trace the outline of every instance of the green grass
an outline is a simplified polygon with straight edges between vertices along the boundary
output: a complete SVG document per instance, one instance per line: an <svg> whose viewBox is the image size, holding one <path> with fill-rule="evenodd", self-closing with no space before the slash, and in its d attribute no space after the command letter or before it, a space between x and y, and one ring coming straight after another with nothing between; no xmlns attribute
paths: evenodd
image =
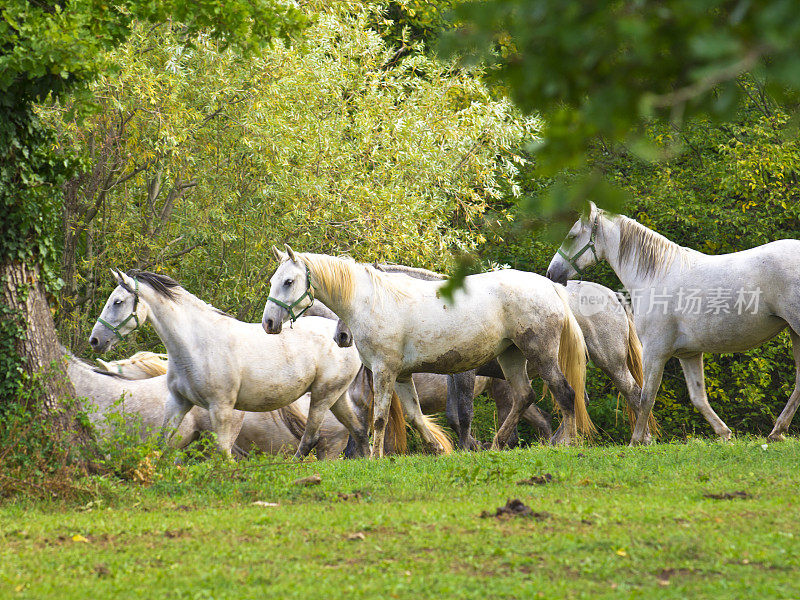
<svg viewBox="0 0 800 600"><path fill-rule="evenodd" d="M214 461L181 469L170 467L151 487L115 483L105 499L83 507L17 502L0 507L0 598L401 598L788 598L800 598L799 439L762 448L763 440L749 439L727 444L704 441L631 449L626 447L530 448L500 453L487 452L440 457L415 456L375 461L276 463L264 459L228 465ZM545 517L480 518L481 511L493 511L511 498L518 498ZM518 479L551 472L552 483L534 486L517 485ZM292 483L295 478L320 473L322 484L305 488ZM703 496L744 490L749 497L723 500ZM277 507L255 506L254 500L280 503ZM89 541L72 541L77 534Z"/></svg>

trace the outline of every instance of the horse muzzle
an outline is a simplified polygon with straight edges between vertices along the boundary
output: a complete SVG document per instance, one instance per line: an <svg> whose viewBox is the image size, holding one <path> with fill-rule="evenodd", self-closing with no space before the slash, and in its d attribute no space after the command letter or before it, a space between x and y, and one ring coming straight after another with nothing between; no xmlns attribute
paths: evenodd
<svg viewBox="0 0 800 600"><path fill-rule="evenodd" d="M547 278L554 282L562 285L566 285L568 278L568 272L565 268L560 265L556 264L551 266L546 273Z"/></svg>
<svg viewBox="0 0 800 600"><path fill-rule="evenodd" d="M337 331L334 337L334 340L338 346L344 348L351 347L353 343L352 335L345 331Z"/></svg>
<svg viewBox="0 0 800 600"><path fill-rule="evenodd" d="M281 333L283 324L282 321L271 318L265 318L262 322L262 326L264 330L267 334L277 334Z"/></svg>

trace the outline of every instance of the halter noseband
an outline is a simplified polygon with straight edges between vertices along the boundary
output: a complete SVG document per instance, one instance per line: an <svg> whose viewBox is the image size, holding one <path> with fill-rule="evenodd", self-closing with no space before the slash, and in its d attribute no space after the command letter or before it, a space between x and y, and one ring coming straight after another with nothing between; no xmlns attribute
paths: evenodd
<svg viewBox="0 0 800 600"><path fill-rule="evenodd" d="M132 313L116 326L114 326L101 318L97 318L97 322L103 325L113 332L116 337L121 341L134 330L140 326L137 311L139 300L138 288L139 286L138 279L134 277L135 287L133 291L134 299ZM129 332L124 335L120 333L120 329L132 319L135 319L136 326Z"/></svg>
<svg viewBox="0 0 800 600"><path fill-rule="evenodd" d="M582 277L585 271L577 265L577 260L585 253L589 250L591 250L596 262L599 260L596 251L595 242L598 225L599 214L597 214L592 225L589 241L577 252L572 257L568 256L560 247L556 252L565 259L575 270L578 275Z"/></svg>
<svg viewBox="0 0 800 600"><path fill-rule="evenodd" d="M315 301L311 283L310 271L307 265L306 267L307 286L305 292L296 300L290 304L287 304L273 297L268 297L267 302L271 301L288 311L290 320L292 324L308 310L309 310ZM307 297L312 301L295 316L293 309Z"/></svg>

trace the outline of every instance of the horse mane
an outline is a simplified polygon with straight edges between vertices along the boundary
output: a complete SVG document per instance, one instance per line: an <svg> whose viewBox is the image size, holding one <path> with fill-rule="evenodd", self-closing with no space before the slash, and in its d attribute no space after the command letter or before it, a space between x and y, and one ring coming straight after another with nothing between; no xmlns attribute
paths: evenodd
<svg viewBox="0 0 800 600"><path fill-rule="evenodd" d="M370 277L377 293L374 295L382 300L388 294L396 298L402 298L408 295L406 291L396 283L394 279L368 265L361 264L348 257L334 257L330 255L301 253L299 257L307 266L312 274L311 282L314 287L322 287L332 296L340 298L345 304L351 302L356 289L356 277L359 269L363 269Z"/></svg>
<svg viewBox="0 0 800 600"><path fill-rule="evenodd" d="M180 298L178 292L183 292L183 297L192 299L204 307L212 311L221 316L237 320L234 316L219 309L205 302L181 286L177 281L166 275L143 271L137 269L133 269L125 273L130 277L135 277L140 281L147 284L160 295L176 303ZM133 290L123 282L119 284L133 294Z"/></svg>
<svg viewBox="0 0 800 600"><path fill-rule="evenodd" d="M128 358L110 362L107 364L122 366L131 365L135 365L142 369L146 374L152 377L162 375L166 372L166 368L163 363L168 359L168 354L161 354L148 351L140 351Z"/></svg>
<svg viewBox="0 0 800 600"><path fill-rule="evenodd" d="M646 227L633 219L619 215L617 221L620 231L619 257L621 262L627 262L638 258L637 275L648 277L657 275L669 267L679 255L683 258L683 248L660 234Z"/></svg>
<svg viewBox="0 0 800 600"><path fill-rule="evenodd" d="M427 269L396 264L380 263L376 261L372 266L377 270L388 273L398 273L422 280L429 281L446 280L447 276Z"/></svg>
<svg viewBox="0 0 800 600"><path fill-rule="evenodd" d="M162 296L172 301L176 301L178 297L175 288L181 288L180 284L170 277L165 275L136 269L131 269L126 273L129 277L138 279L140 281L147 284ZM123 282L119 284L129 292L134 293L133 289Z"/></svg>

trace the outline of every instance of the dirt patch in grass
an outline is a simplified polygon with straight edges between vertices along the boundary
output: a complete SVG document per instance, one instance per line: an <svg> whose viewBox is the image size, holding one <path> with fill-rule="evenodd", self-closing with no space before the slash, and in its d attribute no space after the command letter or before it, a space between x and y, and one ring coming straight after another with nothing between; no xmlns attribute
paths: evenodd
<svg viewBox="0 0 800 600"><path fill-rule="evenodd" d="M551 473L545 473L542 475L534 475L527 479L524 479L517 481L517 485L543 485L551 482L553 478Z"/></svg>
<svg viewBox="0 0 800 600"><path fill-rule="evenodd" d="M711 499L722 500L739 499L743 499L752 498L752 494L745 491L740 490L740 491L727 492L719 493L704 493L703 497Z"/></svg>
<svg viewBox="0 0 800 600"><path fill-rule="evenodd" d="M483 511L479 517L486 518L494 517L500 519L505 519L515 517L526 517L533 518L537 520L544 520L550 517L550 514L546 512L535 512L528 506L518 499L509 499L505 505L497 508L495 512Z"/></svg>

